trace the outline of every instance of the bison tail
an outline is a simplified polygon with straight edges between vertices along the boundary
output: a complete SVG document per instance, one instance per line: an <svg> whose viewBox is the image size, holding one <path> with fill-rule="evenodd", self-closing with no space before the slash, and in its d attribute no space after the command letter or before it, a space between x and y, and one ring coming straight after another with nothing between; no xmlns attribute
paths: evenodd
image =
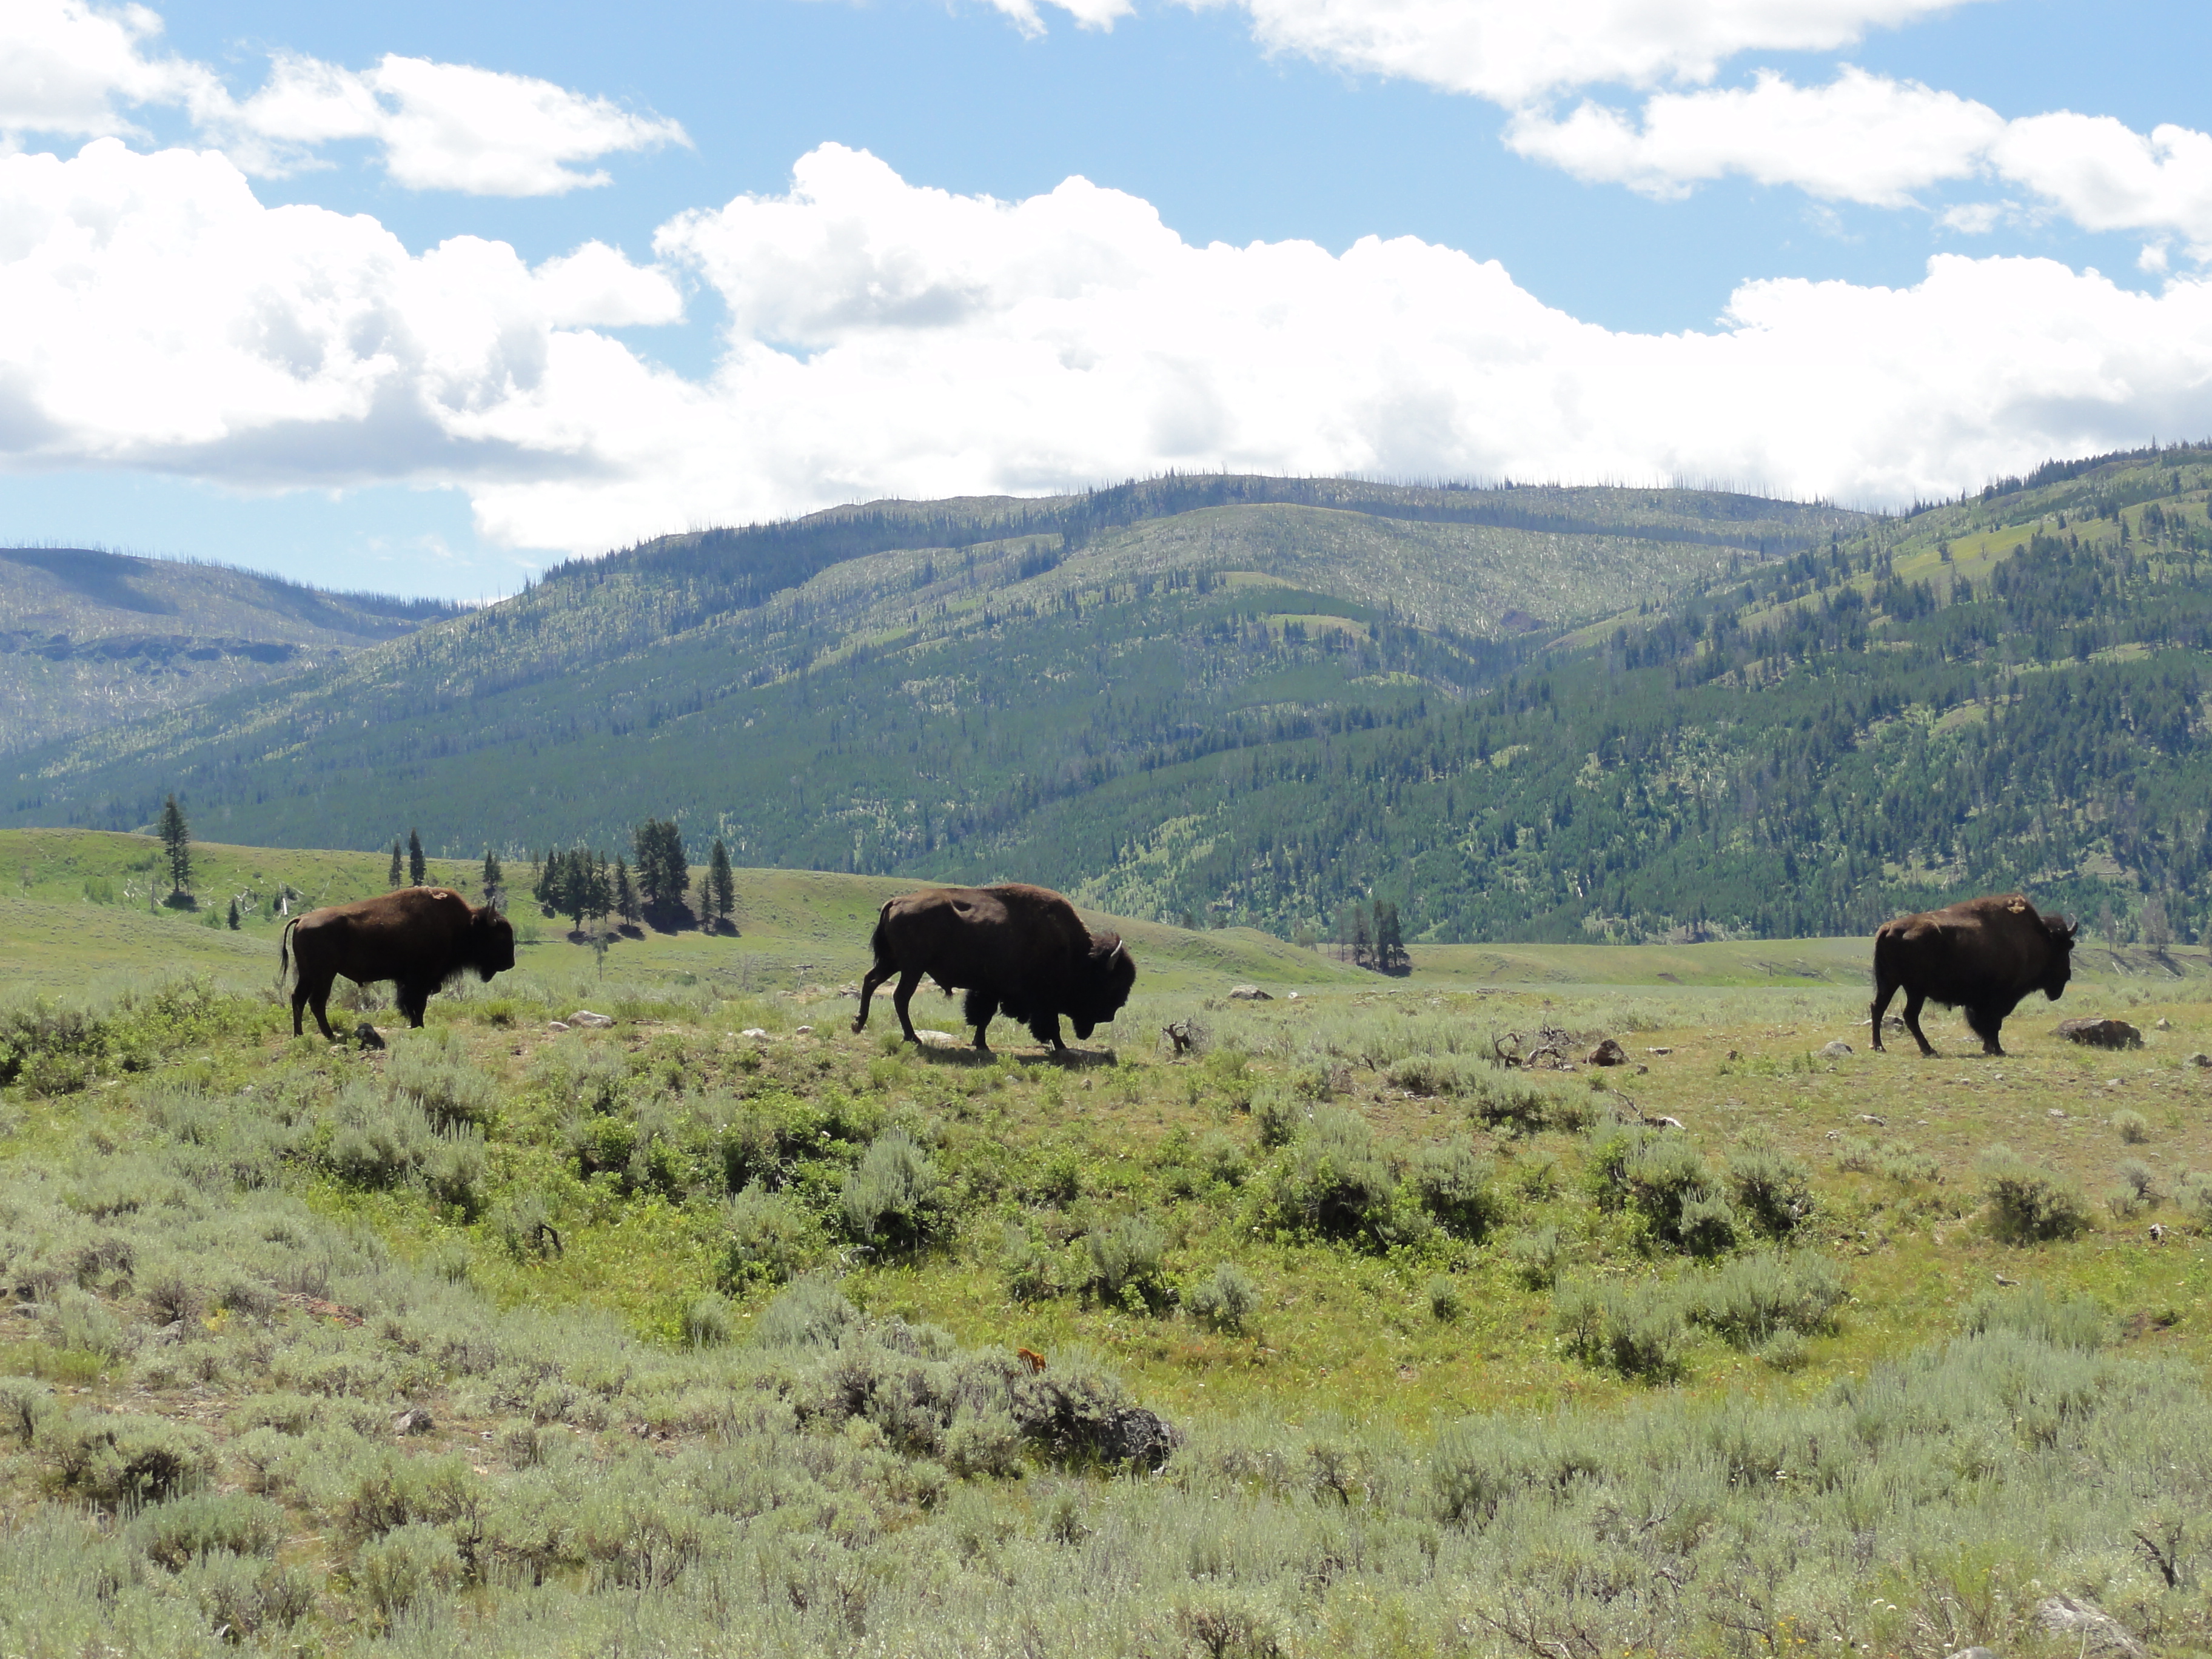
<svg viewBox="0 0 2212 1659"><path fill-rule="evenodd" d="M291 957L289 941L293 930L298 924L298 917L289 919L280 935L279 971L276 982L281 989L290 969Z"/></svg>

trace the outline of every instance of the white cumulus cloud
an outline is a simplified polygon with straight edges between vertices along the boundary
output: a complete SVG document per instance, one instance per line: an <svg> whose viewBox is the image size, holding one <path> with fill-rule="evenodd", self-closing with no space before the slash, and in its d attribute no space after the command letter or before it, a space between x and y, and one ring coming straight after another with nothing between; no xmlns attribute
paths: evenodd
<svg viewBox="0 0 2212 1659"><path fill-rule="evenodd" d="M252 487L337 487L387 478L467 488L484 534L514 544L590 552L688 523L743 521L861 497L1054 489L1177 466L1294 472L1585 477L1735 477L1802 494L1897 502L1961 489L2044 459L2212 427L2212 284L2179 276L2153 296L2048 260L1939 258L1907 289L1784 281L1746 284L1713 329L1656 336L1611 331L1541 305L1496 264L1413 239L1364 240L1339 255L1307 242L1188 245L1143 200L1077 179L1018 202L916 187L866 152L826 145L799 160L790 190L682 216L662 228L654 268L593 243L532 270L503 244L465 236L414 255L370 217L258 204L248 177L218 153L138 153L102 138L75 157L0 157L0 468L139 467ZM677 315L673 269L717 290L731 318L717 367L698 380L653 368L602 328Z"/></svg>
<svg viewBox="0 0 2212 1659"><path fill-rule="evenodd" d="M2198 245L2212 244L2212 135L2167 124L2143 136L2115 119L2062 112L2008 120L1980 102L1846 66L1826 86L1798 87L1774 71L1760 72L1750 88L1662 94L1647 100L1639 119L1588 100L1563 118L1524 109L1508 125L1507 143L1520 154L1555 165L1583 181L1618 183L1656 197L1679 196L1698 184L1729 175L1802 189L1820 198L1899 208L1936 184L1983 178L2021 189L2087 229L2179 233ZM2020 210L1978 203L1946 209L1942 222L1954 230L1985 232Z"/></svg>
<svg viewBox="0 0 2212 1659"><path fill-rule="evenodd" d="M205 64L151 54L161 20L143 5L100 9L82 0L0 0L0 134L44 133L82 137L132 133L127 108L181 106L204 136L222 144L249 171L275 174L315 163L317 147L344 139L378 143L391 177L407 187L512 196L550 195L609 182L605 171L578 171L575 163L689 141L677 121L634 114L609 101L526 76L392 55L361 72L295 54L278 54L264 86L240 102Z"/></svg>

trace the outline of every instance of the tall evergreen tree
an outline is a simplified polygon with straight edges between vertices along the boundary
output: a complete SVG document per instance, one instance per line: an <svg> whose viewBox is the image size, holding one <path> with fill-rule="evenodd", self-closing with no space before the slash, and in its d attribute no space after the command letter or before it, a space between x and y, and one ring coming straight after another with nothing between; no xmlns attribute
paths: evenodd
<svg viewBox="0 0 2212 1659"><path fill-rule="evenodd" d="M640 921L641 915L641 906L626 860L618 854L616 861L614 877L614 905L616 912L624 924L634 925Z"/></svg>
<svg viewBox="0 0 2212 1659"><path fill-rule="evenodd" d="M166 798L157 831L163 846L173 894L188 891L191 883L190 835L187 820L173 792Z"/></svg>
<svg viewBox="0 0 2212 1659"><path fill-rule="evenodd" d="M234 896L229 902L227 921L228 928L232 931L239 931L241 926L240 913Z"/></svg>
<svg viewBox="0 0 2212 1659"><path fill-rule="evenodd" d="M712 846L708 874L709 900L708 907L711 921L717 927L729 921L734 908L734 878L726 845L721 838L717 837Z"/></svg>
<svg viewBox="0 0 2212 1659"><path fill-rule="evenodd" d="M401 886L403 879L402 844L396 837L392 846L387 879L389 888L396 890Z"/></svg>
<svg viewBox="0 0 2212 1659"><path fill-rule="evenodd" d="M484 857L482 876L482 884L484 905L503 909L505 895L502 869L494 851L488 848Z"/></svg>
<svg viewBox="0 0 2212 1659"><path fill-rule="evenodd" d="M424 884L427 872L427 860L418 830L410 827L407 841L409 878L410 885L420 886Z"/></svg>
<svg viewBox="0 0 2212 1659"><path fill-rule="evenodd" d="M635 874L645 913L657 921L665 920L684 905L689 879L688 864L678 828L673 821L650 817L635 831Z"/></svg>
<svg viewBox="0 0 2212 1659"><path fill-rule="evenodd" d="M1411 971L1410 957L1404 946L1397 907L1395 902L1378 901L1375 906L1375 968L1385 974L1400 975Z"/></svg>
<svg viewBox="0 0 2212 1659"><path fill-rule="evenodd" d="M1356 903L1352 906L1352 959L1355 966L1367 968L1373 967L1373 942L1369 912L1364 904Z"/></svg>

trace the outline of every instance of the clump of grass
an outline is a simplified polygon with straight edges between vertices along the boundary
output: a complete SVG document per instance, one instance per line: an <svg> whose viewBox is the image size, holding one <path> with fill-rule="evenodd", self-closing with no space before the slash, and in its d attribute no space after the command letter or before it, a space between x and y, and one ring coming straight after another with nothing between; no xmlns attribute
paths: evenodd
<svg viewBox="0 0 2212 1659"><path fill-rule="evenodd" d="M1156 1308L1164 1304L1169 1294L1164 1267L1168 1241L1164 1229L1146 1215L1128 1214L1090 1234L1086 1240L1091 1267L1085 1286L1103 1301L1135 1307Z"/></svg>
<svg viewBox="0 0 2212 1659"><path fill-rule="evenodd" d="M1999 1143L1984 1151L1976 1167L1984 1179L1995 1233L2008 1242L2021 1243L2071 1237L2085 1231L2088 1224L2087 1204L2075 1186L2021 1158L2008 1146Z"/></svg>
<svg viewBox="0 0 2212 1659"><path fill-rule="evenodd" d="M1398 1190L1385 1152L1365 1118L1343 1108L1318 1106L1305 1129L1292 1144L1278 1166L1274 1194L1275 1209L1296 1229L1318 1237L1339 1238L1361 1237L1380 1242L1390 1234Z"/></svg>
<svg viewBox="0 0 2212 1659"><path fill-rule="evenodd" d="M756 1181L728 1200L724 1208L724 1237L718 1277L724 1289L737 1290L751 1284L782 1284L801 1270L821 1248L820 1225L808 1209L788 1193L768 1191Z"/></svg>
<svg viewBox="0 0 2212 1659"><path fill-rule="evenodd" d="M860 1240L911 1248L921 1243L941 1216L941 1181L933 1162L907 1131L894 1127L875 1138L845 1183L838 1200L848 1228Z"/></svg>
<svg viewBox="0 0 2212 1659"><path fill-rule="evenodd" d="M1735 1204L1754 1229L1771 1239L1785 1239L1813 1210L1809 1170L1802 1161L1778 1148L1762 1131L1745 1134L1727 1165L1726 1186Z"/></svg>
<svg viewBox="0 0 2212 1659"><path fill-rule="evenodd" d="M1884 1144L1881 1152L1880 1169L1884 1176L1904 1185L1921 1185L1938 1183L1942 1178L1942 1165L1933 1156L1917 1151L1905 1143L1893 1141Z"/></svg>
<svg viewBox="0 0 2212 1659"><path fill-rule="evenodd" d="M1241 1331L1260 1304L1259 1288L1243 1271L1231 1261L1220 1263L1187 1291L1183 1301L1194 1315L1224 1331Z"/></svg>
<svg viewBox="0 0 2212 1659"><path fill-rule="evenodd" d="M2132 1146L2144 1145L2150 1139L2150 1126L2143 1115L2131 1109L2124 1109L2114 1113L2109 1122L2124 1144Z"/></svg>
<svg viewBox="0 0 2212 1659"><path fill-rule="evenodd" d="M1560 1284L1554 1295L1554 1322L1569 1352L1585 1364L1610 1369L1626 1379L1654 1382L1673 1381L1682 1376L1689 1332L1680 1297L1668 1287L1649 1280L1633 1286L1601 1286L1571 1281Z"/></svg>
<svg viewBox="0 0 2212 1659"><path fill-rule="evenodd" d="M1844 1297L1843 1273L1831 1260L1813 1253L1763 1251L1728 1262L1700 1288L1691 1305L1690 1316L1739 1348L1756 1351L1784 1330L1803 1337L1832 1330L1835 1310Z"/></svg>
<svg viewBox="0 0 2212 1659"><path fill-rule="evenodd" d="M1426 1287L1427 1300L1432 1316L1440 1322L1450 1322L1458 1319L1465 1310L1465 1301L1459 1282L1449 1274L1437 1274L1431 1278Z"/></svg>
<svg viewBox="0 0 2212 1659"><path fill-rule="evenodd" d="M1553 1224L1518 1233L1509 1243L1506 1252L1518 1279L1529 1290L1548 1290L1555 1285L1564 1268L1565 1256L1559 1228Z"/></svg>
<svg viewBox="0 0 2212 1659"><path fill-rule="evenodd" d="M1036 1302L1055 1297L1061 1291L1057 1258L1021 1224L1011 1222L1006 1224L999 1268L1010 1298L1018 1303Z"/></svg>
<svg viewBox="0 0 2212 1659"><path fill-rule="evenodd" d="M1478 1154L1470 1140L1463 1136L1419 1149L1412 1161L1408 1179L1418 1204L1439 1224L1455 1236L1475 1242L1483 1239L1504 1216L1505 1206L1494 1187L1492 1163Z"/></svg>
<svg viewBox="0 0 2212 1659"><path fill-rule="evenodd" d="M1966 1334L1978 1335L2000 1331L2019 1334L2058 1348L2094 1352L2110 1341L2112 1324L2103 1306L2089 1295L2053 1294L2040 1284L2031 1284L2016 1291L1985 1292L1970 1304L1961 1324Z"/></svg>
<svg viewBox="0 0 2212 1659"><path fill-rule="evenodd" d="M726 1297L712 1291L694 1297L685 1307L683 1321L684 1338L695 1348L720 1347L728 1344L732 1337L734 1323L732 1306Z"/></svg>

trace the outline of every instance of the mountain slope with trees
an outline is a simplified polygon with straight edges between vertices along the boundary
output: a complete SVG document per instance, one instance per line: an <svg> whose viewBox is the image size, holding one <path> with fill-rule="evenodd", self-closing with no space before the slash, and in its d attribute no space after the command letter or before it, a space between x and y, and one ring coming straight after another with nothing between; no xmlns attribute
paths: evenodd
<svg viewBox="0 0 2212 1659"><path fill-rule="evenodd" d="M962 879L1038 878L1121 913L1334 939L1381 903L1404 940L1644 939L1862 932L1896 909L2015 884L2149 945L2212 927L2212 773L2203 765L2202 656L2212 617L2212 453L2169 448L2063 464L1897 518L1688 490L1415 489L1326 481L1173 477L1069 499L872 505L781 526L678 538L554 572L528 593L304 676L22 757L9 819L132 828L173 787L213 836L280 844L377 845L402 813L445 853L617 842L642 811L670 811L696 844L720 836L739 861Z"/></svg>

